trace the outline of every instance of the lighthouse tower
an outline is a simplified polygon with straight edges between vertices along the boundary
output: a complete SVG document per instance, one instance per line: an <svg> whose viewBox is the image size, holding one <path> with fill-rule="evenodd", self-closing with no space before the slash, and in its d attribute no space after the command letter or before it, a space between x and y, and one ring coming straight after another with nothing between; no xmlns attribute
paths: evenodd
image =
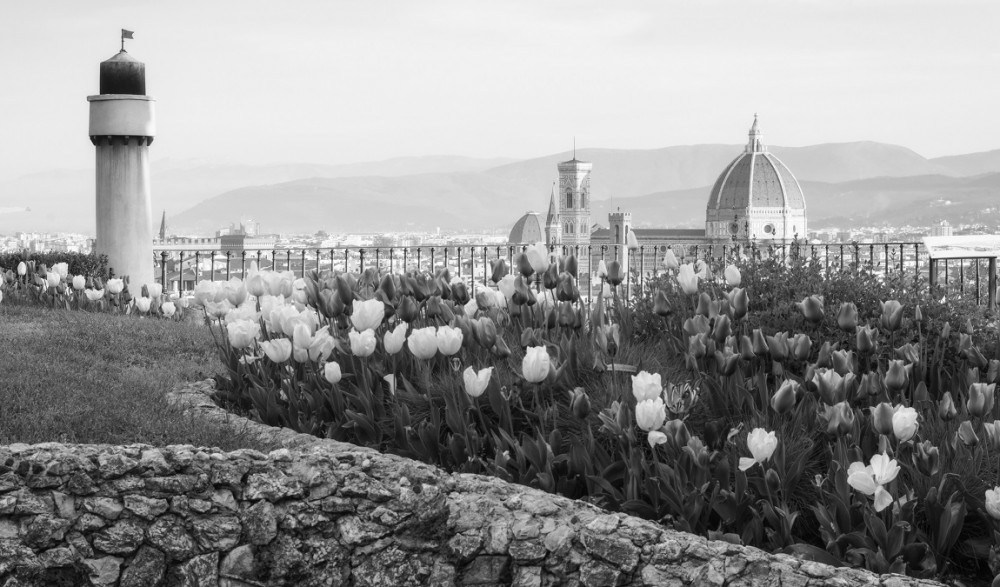
<svg viewBox="0 0 1000 587"><path fill-rule="evenodd" d="M96 253L107 255L109 266L116 276L129 276L130 290L137 295L142 286L154 282L152 245L153 233L151 214L149 148L155 135L154 99L145 94L145 78L144 65L123 50L100 64L100 95L90 96L89 136L96 149Z"/></svg>

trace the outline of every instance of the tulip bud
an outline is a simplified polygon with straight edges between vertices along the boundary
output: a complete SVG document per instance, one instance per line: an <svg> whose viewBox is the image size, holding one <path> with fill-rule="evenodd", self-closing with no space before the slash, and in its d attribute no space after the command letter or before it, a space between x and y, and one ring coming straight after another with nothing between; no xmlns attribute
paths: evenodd
<svg viewBox="0 0 1000 587"><path fill-rule="evenodd" d="M832 364L835 371L842 376L853 371L854 353L851 351L838 350L831 353Z"/></svg>
<svg viewBox="0 0 1000 587"><path fill-rule="evenodd" d="M918 470L924 475L929 477L938 473L940 468L939 449L928 440L919 443L915 443L912 458L914 464Z"/></svg>
<svg viewBox="0 0 1000 587"><path fill-rule="evenodd" d="M858 314L857 308L855 304L850 302L841 303L837 318L838 322L838 327L847 332L852 332L857 328Z"/></svg>
<svg viewBox="0 0 1000 587"><path fill-rule="evenodd" d="M514 258L514 265L524 278L530 277L534 272L534 270L527 255L523 252L517 254Z"/></svg>
<svg viewBox="0 0 1000 587"><path fill-rule="evenodd" d="M741 288L735 288L727 294L729 304L732 309L734 319L739 319L747 315L749 299L745 289Z"/></svg>
<svg viewBox="0 0 1000 587"><path fill-rule="evenodd" d="M785 361L788 356L788 332L781 332L774 335L766 337L768 349L771 357L774 361L781 362Z"/></svg>
<svg viewBox="0 0 1000 587"><path fill-rule="evenodd" d="M773 469L769 469L764 473L765 481L769 490L772 495L776 495L780 490L781 484L779 474Z"/></svg>
<svg viewBox="0 0 1000 587"><path fill-rule="evenodd" d="M912 396L912 404L919 407L922 403L930 401L929 392L925 382L921 380L914 389Z"/></svg>
<svg viewBox="0 0 1000 587"><path fill-rule="evenodd" d="M891 360L886 373L884 382L888 392L892 394L898 393L907 387L909 382L909 373L912 369L911 366L905 366L902 360Z"/></svg>
<svg viewBox="0 0 1000 587"><path fill-rule="evenodd" d="M827 424L827 434L833 436L843 436L852 432L855 418L854 413L846 401L843 401L833 406L824 406L824 413Z"/></svg>
<svg viewBox="0 0 1000 587"><path fill-rule="evenodd" d="M680 265L672 249L668 248L665 253L663 262L664 266L667 270L677 270Z"/></svg>
<svg viewBox="0 0 1000 587"><path fill-rule="evenodd" d="M957 436L962 442L966 446L971 448L975 446L979 443L979 439L974 430L971 421L965 420L960 425L957 432Z"/></svg>
<svg viewBox="0 0 1000 587"><path fill-rule="evenodd" d="M552 290L556 288L559 282L558 266L555 264L550 264L544 273L542 273L541 278L543 287L549 290Z"/></svg>
<svg viewBox="0 0 1000 587"><path fill-rule="evenodd" d="M730 376L734 374L739 365L740 355L733 353L726 349L726 352L717 351L714 353L719 374L723 376Z"/></svg>
<svg viewBox="0 0 1000 587"><path fill-rule="evenodd" d="M973 383L969 389L969 396L967 402L967 410L970 416L982 418L992 410L994 402L994 396L995 384Z"/></svg>
<svg viewBox="0 0 1000 587"><path fill-rule="evenodd" d="M966 322L963 328L963 332L970 335L974 334L974 328L972 323L971 318L967 318Z"/></svg>
<svg viewBox="0 0 1000 587"><path fill-rule="evenodd" d="M821 347L817 355L816 368L830 368L833 366L832 359L832 347L829 341L826 341Z"/></svg>
<svg viewBox="0 0 1000 587"><path fill-rule="evenodd" d="M922 322L923 318L923 317L920 305L919 304L915 306L914 316L914 320L918 322Z"/></svg>
<svg viewBox="0 0 1000 587"><path fill-rule="evenodd" d="M625 277L621 263L616 259L607 264L607 281L613 286L619 285L624 281Z"/></svg>
<svg viewBox="0 0 1000 587"><path fill-rule="evenodd" d="M493 353L498 357L502 359L507 358L511 355L511 350L503 339L502 337L497 336L495 344L493 349Z"/></svg>
<svg viewBox="0 0 1000 587"><path fill-rule="evenodd" d="M945 392L938 402L938 414L941 419L945 421L949 421L957 415L957 410L950 392Z"/></svg>
<svg viewBox="0 0 1000 587"><path fill-rule="evenodd" d="M411 296L405 295L400 298L400 301L396 311L398 317L403 321L412 324L419 318L420 310L416 300Z"/></svg>
<svg viewBox="0 0 1000 587"><path fill-rule="evenodd" d="M663 317L669 316L672 312L665 292L661 289L658 288L654 296L654 304L653 309L656 314Z"/></svg>
<svg viewBox="0 0 1000 587"><path fill-rule="evenodd" d="M857 330L856 340L858 352L866 355L874 353L876 350L877 329L865 326Z"/></svg>
<svg viewBox="0 0 1000 587"><path fill-rule="evenodd" d="M803 333L798 333L795 336L791 344L793 350L793 354L796 359L800 361L805 361L809 356L811 352L812 342L809 336Z"/></svg>
<svg viewBox="0 0 1000 587"><path fill-rule="evenodd" d="M977 347L969 345L971 346L965 351L964 355L971 365L979 369L986 369L990 362L984 357Z"/></svg>
<svg viewBox="0 0 1000 587"><path fill-rule="evenodd" d="M712 334L713 338L719 343L723 343L725 340L731 333L729 317L725 315L716 316L714 328Z"/></svg>
<svg viewBox="0 0 1000 587"><path fill-rule="evenodd" d="M774 394L771 399L770 406L779 414L784 414L790 412L795 406L797 397L797 393L800 387L798 383L790 379L786 379Z"/></svg>
<svg viewBox="0 0 1000 587"><path fill-rule="evenodd" d="M570 274L574 279L578 278L578 263L577 259L574 255L570 255L563 258L563 262L562 271Z"/></svg>
<svg viewBox="0 0 1000 587"><path fill-rule="evenodd" d="M888 435L893 434L893 426L892 422L893 416L893 406L887 402L883 402L872 408L872 426L879 434Z"/></svg>
<svg viewBox="0 0 1000 587"><path fill-rule="evenodd" d="M742 359L748 361L755 357L754 345L749 336L743 335L740 339L740 354Z"/></svg>
<svg viewBox="0 0 1000 587"><path fill-rule="evenodd" d="M882 314L880 318L880 324L884 330L891 333L899 329L902 320L903 306L896 300L882 301Z"/></svg>
<svg viewBox="0 0 1000 587"><path fill-rule="evenodd" d="M733 287L740 287L742 279L741 273L735 265L729 264L724 271L724 277L726 280L728 286Z"/></svg>
<svg viewBox="0 0 1000 587"><path fill-rule="evenodd" d="M813 322L818 322L822 320L824 316L824 297L817 295L810 295L805 298L799 304L806 319Z"/></svg>
<svg viewBox="0 0 1000 587"><path fill-rule="evenodd" d="M994 421L992 422L984 422L983 425L985 431L988 444L991 451L996 451L1000 450L1000 421Z"/></svg>
<svg viewBox="0 0 1000 587"><path fill-rule="evenodd" d="M345 307L338 293L332 290L325 289L318 292L318 302L317 309L325 318L336 318L344 313Z"/></svg>
<svg viewBox="0 0 1000 587"><path fill-rule="evenodd" d="M763 357L769 354L768 344L765 337L760 329L755 329L753 332L753 354Z"/></svg>
<svg viewBox="0 0 1000 587"><path fill-rule="evenodd" d="M509 272L505 259L500 258L491 262L492 268L492 274L491 278L494 283L499 283L502 278L509 273Z"/></svg>
<svg viewBox="0 0 1000 587"><path fill-rule="evenodd" d="M698 359L700 359L704 357L707 351L707 347L704 339L708 336L703 334L690 337L689 342L689 354Z"/></svg>
<svg viewBox="0 0 1000 587"><path fill-rule="evenodd" d="M589 397L582 387L577 387L571 393L571 409L574 415L579 419L586 420L590 412L591 406Z"/></svg>

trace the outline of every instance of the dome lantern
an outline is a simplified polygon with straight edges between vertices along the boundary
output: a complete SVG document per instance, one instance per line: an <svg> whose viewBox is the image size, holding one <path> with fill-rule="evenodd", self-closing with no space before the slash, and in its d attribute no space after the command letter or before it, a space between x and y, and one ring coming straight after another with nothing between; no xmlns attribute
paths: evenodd
<svg viewBox="0 0 1000 587"><path fill-rule="evenodd" d="M123 50L100 64L100 94L137 95L145 95L145 77L144 64L131 56Z"/></svg>

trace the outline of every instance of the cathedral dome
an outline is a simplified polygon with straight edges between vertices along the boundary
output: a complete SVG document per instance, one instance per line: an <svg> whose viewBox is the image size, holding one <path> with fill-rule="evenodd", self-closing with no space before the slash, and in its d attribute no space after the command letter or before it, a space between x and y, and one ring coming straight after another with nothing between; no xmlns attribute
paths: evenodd
<svg viewBox="0 0 1000 587"><path fill-rule="evenodd" d="M527 212L516 222L511 231L509 237L508 242L514 244L532 244L545 241L539 212Z"/></svg>
<svg viewBox="0 0 1000 587"><path fill-rule="evenodd" d="M744 152L734 159L721 173L713 186L707 206L706 234L712 239L736 238L769 238L790 239L804 236L806 232L805 199L800 185L790 170L774 155L768 152L764 144L756 115L749 133L749 140Z"/></svg>
<svg viewBox="0 0 1000 587"><path fill-rule="evenodd" d="M805 203L802 189L791 171L772 153L767 152L763 144L756 116L750 131L750 140L744 152L728 165L719 176L712 190L708 206L708 210L744 210L748 208L782 208L796 210L805 210Z"/></svg>

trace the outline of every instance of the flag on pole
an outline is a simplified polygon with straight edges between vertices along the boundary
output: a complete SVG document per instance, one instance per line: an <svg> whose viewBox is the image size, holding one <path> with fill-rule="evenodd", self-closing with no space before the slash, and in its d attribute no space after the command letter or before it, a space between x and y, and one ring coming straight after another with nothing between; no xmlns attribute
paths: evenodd
<svg viewBox="0 0 1000 587"><path fill-rule="evenodd" d="M121 29L122 40L123 39L134 39L133 35L134 33L135 32L129 30L123 29Z"/></svg>

